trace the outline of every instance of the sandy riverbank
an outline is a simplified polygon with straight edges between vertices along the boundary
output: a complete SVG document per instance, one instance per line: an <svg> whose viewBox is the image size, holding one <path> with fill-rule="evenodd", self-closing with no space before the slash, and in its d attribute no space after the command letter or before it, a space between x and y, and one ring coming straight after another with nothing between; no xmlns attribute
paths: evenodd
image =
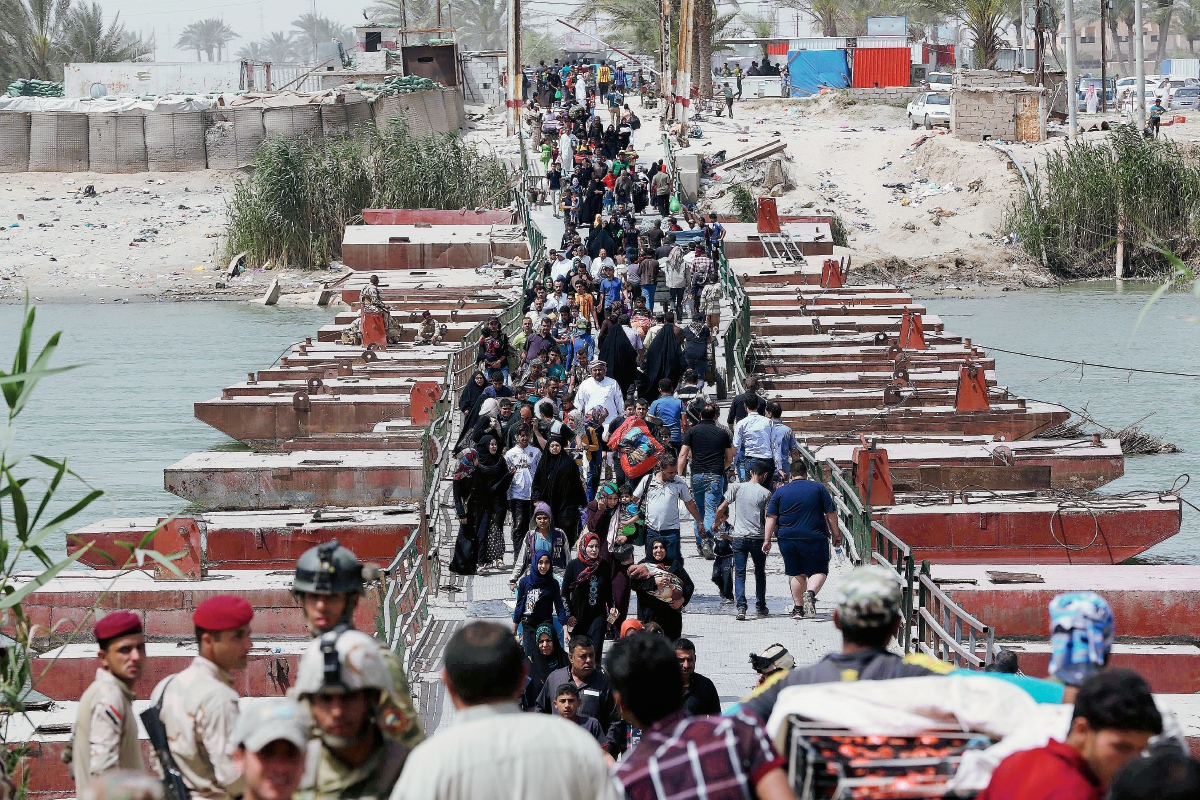
<svg viewBox="0 0 1200 800"><path fill-rule="evenodd" d="M27 290L31 301L64 303L173 301L178 300L243 300L261 296L272 279L279 276L284 293L303 293L329 277L325 271L262 271L248 273L231 280L225 278L224 244L225 204L237 174L210 170L201 172L118 175L90 173L24 173L7 177L0 198L0 302L23 302Z"/></svg>

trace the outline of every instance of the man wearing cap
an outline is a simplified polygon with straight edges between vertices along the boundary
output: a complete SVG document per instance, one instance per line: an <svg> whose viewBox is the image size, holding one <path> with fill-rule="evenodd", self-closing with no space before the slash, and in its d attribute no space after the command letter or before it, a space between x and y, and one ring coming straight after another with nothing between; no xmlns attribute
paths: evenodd
<svg viewBox="0 0 1200 800"><path fill-rule="evenodd" d="M94 627L94 634L98 644L100 664L94 681L81 697L72 742L72 767L77 788L86 786L91 778L112 770L144 770L145 766L138 740L137 722L133 715L134 685L142 673L146 658L145 639L140 618L131 611L114 611L101 618Z"/></svg>
<svg viewBox="0 0 1200 800"><path fill-rule="evenodd" d="M754 711L763 721L768 720L780 691L789 686L845 681L882 680L939 674L922 665L888 651L888 643L895 635L901 623L902 590L899 581L883 568L876 565L854 569L840 584L833 620L843 637L842 652L829 654L813 666L777 672L765 680L739 707Z"/></svg>
<svg viewBox="0 0 1200 800"><path fill-rule="evenodd" d="M373 565L362 565L354 553L334 539L305 551L297 562L292 593L300 600L310 632L316 638L330 631L354 627L354 614L367 579L376 580L378 569ZM397 710L396 724L387 733L412 748L425 738L412 701L409 684L400 661L391 650L381 650L381 655L390 672L394 691L391 699Z"/></svg>
<svg viewBox="0 0 1200 800"><path fill-rule="evenodd" d="M192 617L199 654L186 669L161 681L151 695L151 703L161 704L160 717L166 732L171 753L191 793L207 800L229 800L243 793L243 780L231 758L233 732L238 716L238 695L233 686L232 671L244 669L251 646L250 625L254 612L247 600L231 595L217 595L206 600L196 607Z"/></svg>
<svg viewBox="0 0 1200 800"><path fill-rule="evenodd" d="M304 771L306 746L309 738L309 720L303 709L293 700L281 698L265 698L254 701L239 717L233 735L233 763L242 774L244 782L243 800L290 800L299 786Z"/></svg>
<svg viewBox="0 0 1200 800"><path fill-rule="evenodd" d="M301 659L295 689L299 699L311 712L316 738L308 744L304 774L297 797L303 800L346 800L387 798L403 769L411 748L398 739L399 727L406 724L394 700L397 694L378 642L367 634L354 630L336 629L322 634L309 645Z"/></svg>

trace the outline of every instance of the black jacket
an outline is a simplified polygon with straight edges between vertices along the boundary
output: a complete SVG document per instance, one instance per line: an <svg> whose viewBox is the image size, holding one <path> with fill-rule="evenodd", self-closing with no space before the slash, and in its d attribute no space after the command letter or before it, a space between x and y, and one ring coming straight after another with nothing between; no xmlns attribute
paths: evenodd
<svg viewBox="0 0 1200 800"><path fill-rule="evenodd" d="M624 736L617 736L621 720L608 680L601 670L597 669L583 686L579 686L581 703L579 711L579 716L587 716L595 718L606 732L608 740L606 748L613 756L623 751L625 740ZM553 704L558 687L564 683L573 682L569 665L549 674L536 703L538 711L549 714L555 713Z"/></svg>

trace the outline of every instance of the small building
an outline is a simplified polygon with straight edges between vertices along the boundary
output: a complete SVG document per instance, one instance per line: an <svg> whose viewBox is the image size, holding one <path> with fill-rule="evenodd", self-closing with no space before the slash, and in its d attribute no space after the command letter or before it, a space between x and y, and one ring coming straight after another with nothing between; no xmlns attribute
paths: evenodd
<svg viewBox="0 0 1200 800"><path fill-rule="evenodd" d="M989 70L960 70L955 73L951 94L951 132L958 138L970 141L998 140L1007 141L1043 141L1046 137L1047 99L1048 89L1029 85L1025 75Z"/></svg>
<svg viewBox="0 0 1200 800"><path fill-rule="evenodd" d="M482 106L493 109L505 107L506 91L501 78L507 65L507 57L505 51L477 51L475 52L463 52L461 58L464 104L474 106Z"/></svg>

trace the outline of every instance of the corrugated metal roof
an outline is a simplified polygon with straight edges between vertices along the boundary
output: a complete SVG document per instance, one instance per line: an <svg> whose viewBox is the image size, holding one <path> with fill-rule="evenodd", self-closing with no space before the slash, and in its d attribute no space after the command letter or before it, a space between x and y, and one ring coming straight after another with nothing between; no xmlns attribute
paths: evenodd
<svg viewBox="0 0 1200 800"><path fill-rule="evenodd" d="M862 49L898 48L909 46L906 37L900 36L860 36L856 37L856 48Z"/></svg>
<svg viewBox="0 0 1200 800"><path fill-rule="evenodd" d="M790 51L807 50L837 50L846 48L846 38L842 37L812 37L806 38L790 39Z"/></svg>

